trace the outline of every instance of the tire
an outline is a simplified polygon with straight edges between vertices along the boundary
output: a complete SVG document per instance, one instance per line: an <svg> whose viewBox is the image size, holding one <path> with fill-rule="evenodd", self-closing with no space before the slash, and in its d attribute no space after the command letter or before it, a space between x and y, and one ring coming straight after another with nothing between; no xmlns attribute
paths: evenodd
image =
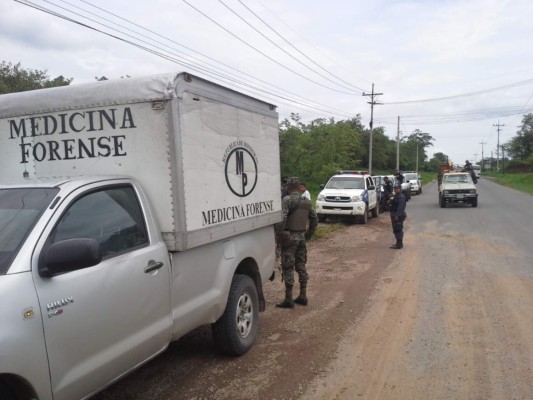
<svg viewBox="0 0 533 400"><path fill-rule="evenodd" d="M446 206L446 202L445 197L444 197L441 195L439 195L439 200L440 206L441 208L445 208Z"/></svg>
<svg viewBox="0 0 533 400"><path fill-rule="evenodd" d="M367 224L368 220L368 206L365 206L365 210L364 213L360 218L360 223L364 225L365 224Z"/></svg>
<svg viewBox="0 0 533 400"><path fill-rule="evenodd" d="M220 352L228 355L239 356L250 350L254 343L258 332L259 313L257 289L252 279L245 275L236 274L233 278L225 310L222 316L211 326L213 338L215 345Z"/></svg>
<svg viewBox="0 0 533 400"><path fill-rule="evenodd" d="M472 207L475 207L473 208L477 207L478 203L478 199L477 198L473 198L475 199L472 199L471 203Z"/></svg>
<svg viewBox="0 0 533 400"><path fill-rule="evenodd" d="M323 223L326 221L326 217L325 216L321 214L317 214L318 220L318 222Z"/></svg>
<svg viewBox="0 0 533 400"><path fill-rule="evenodd" d="M376 206L371 210L372 216L373 218L377 218L379 215L379 204L376 203Z"/></svg>
<svg viewBox="0 0 533 400"><path fill-rule="evenodd" d="M2 381L0 381L0 399L5 400L18 400L19 397L14 393L8 385L8 384Z"/></svg>

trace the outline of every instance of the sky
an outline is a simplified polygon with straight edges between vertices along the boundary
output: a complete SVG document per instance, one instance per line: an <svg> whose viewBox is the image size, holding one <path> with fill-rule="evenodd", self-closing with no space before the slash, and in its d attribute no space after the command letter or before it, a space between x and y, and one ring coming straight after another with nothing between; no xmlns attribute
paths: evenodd
<svg viewBox="0 0 533 400"><path fill-rule="evenodd" d="M533 52L531 48L533 33L533 2L529 0L365 0L112 0L0 0L0 61L20 63L23 68L47 70L51 78L61 75L73 79L72 85L90 82L102 76L112 79L161 73L186 71L277 105L281 121L297 112L305 124L319 118L342 120L360 115L364 126L369 126L371 115L369 93L377 93L373 113L374 127L384 126L386 135L392 138L400 137L407 136L417 129L435 138L427 153L443 152L456 164L497 155L498 136L500 146L515 136L524 115L533 112Z"/></svg>

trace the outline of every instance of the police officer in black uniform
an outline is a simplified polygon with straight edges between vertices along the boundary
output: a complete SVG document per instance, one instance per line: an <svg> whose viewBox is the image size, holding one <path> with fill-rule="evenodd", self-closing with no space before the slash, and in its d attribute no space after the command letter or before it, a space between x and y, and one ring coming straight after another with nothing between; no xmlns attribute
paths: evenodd
<svg viewBox="0 0 533 400"><path fill-rule="evenodd" d="M396 243L389 248L395 249L399 249L403 248L403 223L406 218L406 214L405 210L406 206L406 199L404 194L401 189L401 185L398 181L394 186L394 191L395 195L392 201L390 213L392 228L394 234L396 239Z"/></svg>
<svg viewBox="0 0 533 400"><path fill-rule="evenodd" d="M284 197L282 201L283 216L284 218L279 239L281 240L281 259L282 277L285 284L285 299L275 306L285 308L293 308L295 303L307 306L308 302L306 291L308 278L306 268L307 254L306 241L310 240L318 224L318 219L310 200L300 195L299 190L300 183L298 178L288 178L287 187L290 194ZM293 301L294 271L298 273L300 288L299 296Z"/></svg>

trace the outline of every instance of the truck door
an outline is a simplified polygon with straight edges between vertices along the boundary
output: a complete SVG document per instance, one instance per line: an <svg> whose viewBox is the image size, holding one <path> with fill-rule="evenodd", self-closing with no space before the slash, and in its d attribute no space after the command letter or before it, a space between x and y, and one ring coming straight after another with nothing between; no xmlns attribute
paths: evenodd
<svg viewBox="0 0 533 400"><path fill-rule="evenodd" d="M34 279L42 311L51 382L55 400L68 400L84 397L166 348L170 335L171 320L169 283L171 278L168 254L165 245L149 237L148 225L154 227L150 221L146 221L136 192L132 186L124 184L104 187L80 189L69 196L70 201L60 206L54 223L49 226L40 241L32 258ZM48 247L61 241L75 238L87 238L97 240L102 259L97 265L45 278L38 270Z"/></svg>
<svg viewBox="0 0 533 400"><path fill-rule="evenodd" d="M375 189L373 190L368 190L369 203L369 207L371 207L375 205L377 200L376 195L376 191ZM370 186L374 186L374 183L371 177L367 177L366 180L366 184L367 190Z"/></svg>

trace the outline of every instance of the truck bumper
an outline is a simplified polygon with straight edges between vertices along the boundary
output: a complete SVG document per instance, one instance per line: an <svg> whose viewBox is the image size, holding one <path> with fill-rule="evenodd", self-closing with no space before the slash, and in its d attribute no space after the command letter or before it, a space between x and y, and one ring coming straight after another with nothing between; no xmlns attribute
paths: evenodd
<svg viewBox="0 0 533 400"><path fill-rule="evenodd" d="M479 196L476 194L448 194L446 195L445 196L446 202L452 203L456 203L461 202L470 203L472 200L477 198Z"/></svg>
<svg viewBox="0 0 533 400"><path fill-rule="evenodd" d="M322 202L316 201L316 213L327 216L344 216L348 217L353 216L360 216L364 215L366 208L366 203L362 201L355 202L351 203L342 203Z"/></svg>

